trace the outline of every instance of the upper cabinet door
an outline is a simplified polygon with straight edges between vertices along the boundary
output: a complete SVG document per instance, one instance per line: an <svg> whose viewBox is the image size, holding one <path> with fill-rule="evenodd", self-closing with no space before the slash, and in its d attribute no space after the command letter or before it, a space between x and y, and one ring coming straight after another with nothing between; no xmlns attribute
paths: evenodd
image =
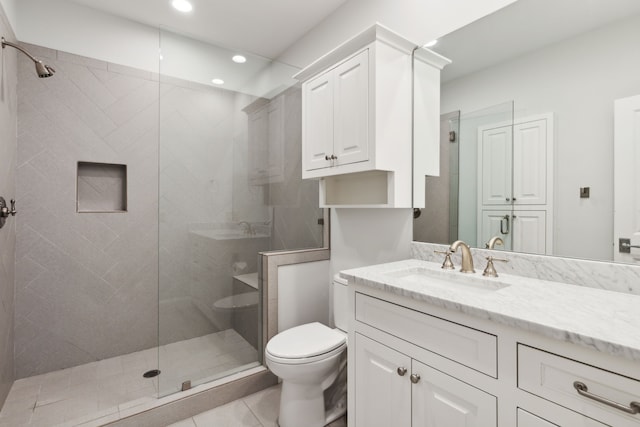
<svg viewBox="0 0 640 427"><path fill-rule="evenodd" d="M334 84L333 73L328 71L303 85L303 141L303 170L310 170L324 168L331 166L331 161L327 159L333 154L334 114L333 100Z"/></svg>
<svg viewBox="0 0 640 427"><path fill-rule="evenodd" d="M515 124L513 130L513 201L515 205L546 205L547 171L548 166L547 157L547 123L545 119L525 123Z"/></svg>
<svg viewBox="0 0 640 427"><path fill-rule="evenodd" d="M482 205L510 205L512 196L512 170L511 166L512 150L512 126L502 126L496 128L479 130L479 174L480 178L479 183L480 187L479 190L482 196Z"/></svg>
<svg viewBox="0 0 640 427"><path fill-rule="evenodd" d="M334 69L335 86L334 91L334 155L337 156L336 165L366 161L369 157L369 81L368 50L365 50L352 58L342 63Z"/></svg>

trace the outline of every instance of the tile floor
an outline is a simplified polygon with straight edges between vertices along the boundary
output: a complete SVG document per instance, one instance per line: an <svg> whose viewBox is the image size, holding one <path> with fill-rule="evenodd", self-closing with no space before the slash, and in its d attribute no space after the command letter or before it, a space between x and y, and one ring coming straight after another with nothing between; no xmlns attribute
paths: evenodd
<svg viewBox="0 0 640 427"><path fill-rule="evenodd" d="M14 383L0 414L0 427L74 426L116 414L156 399L158 395L163 396L179 390L183 380L192 379L193 385L215 379L235 371L257 364L257 351L232 329L208 335L155 348L19 380ZM158 368L158 354L162 375L149 380L141 376L145 371Z"/></svg>
<svg viewBox="0 0 640 427"><path fill-rule="evenodd" d="M169 427L277 427L276 423L280 398L280 386L278 385L230 403L199 414L191 418L170 425ZM346 416L330 424L330 427L346 427Z"/></svg>

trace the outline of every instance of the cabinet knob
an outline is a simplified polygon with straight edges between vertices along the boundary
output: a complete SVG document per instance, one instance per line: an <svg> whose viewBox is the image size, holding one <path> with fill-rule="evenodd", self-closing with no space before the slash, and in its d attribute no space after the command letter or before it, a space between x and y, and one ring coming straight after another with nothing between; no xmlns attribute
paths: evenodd
<svg viewBox="0 0 640 427"><path fill-rule="evenodd" d="M511 199L507 197L506 200L507 202L511 201Z"/></svg>
<svg viewBox="0 0 640 427"><path fill-rule="evenodd" d="M413 384L417 384L420 380L421 378L419 374L412 374L410 377L410 379Z"/></svg>
<svg viewBox="0 0 640 427"><path fill-rule="evenodd" d="M403 367L398 367L397 370L398 375L400 376L404 376L406 374L407 370L407 368Z"/></svg>
<svg viewBox="0 0 640 427"><path fill-rule="evenodd" d="M327 160L327 161L332 159L328 156L330 155L325 155L325 160Z"/></svg>
<svg viewBox="0 0 640 427"><path fill-rule="evenodd" d="M337 156L333 154L332 154L330 158L333 160L337 160L338 158L338 156Z"/></svg>

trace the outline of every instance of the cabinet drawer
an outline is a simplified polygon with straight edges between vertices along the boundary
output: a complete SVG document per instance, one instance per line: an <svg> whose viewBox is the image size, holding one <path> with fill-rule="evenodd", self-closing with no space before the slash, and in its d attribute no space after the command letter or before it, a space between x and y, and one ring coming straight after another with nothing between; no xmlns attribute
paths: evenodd
<svg viewBox="0 0 640 427"><path fill-rule="evenodd" d="M574 385L575 381L586 385L588 393L607 399L612 403L616 402L625 407L630 408L630 402L640 402L640 381L560 356L523 345L518 343L518 388L608 424L619 426L634 425L640 424L640 413L634 415L627 413L622 410L597 401L593 398L579 394Z"/></svg>
<svg viewBox="0 0 640 427"><path fill-rule="evenodd" d="M567 419L562 421L560 425L548 421L524 410L518 408L517 413L517 427L611 427L592 419L570 411L565 409L566 413L565 414Z"/></svg>
<svg viewBox="0 0 640 427"><path fill-rule="evenodd" d="M558 427L557 424L554 424L543 419L519 408L518 407L517 414L517 427Z"/></svg>
<svg viewBox="0 0 640 427"><path fill-rule="evenodd" d="M397 305L358 293L356 293L356 319L361 322L400 338L418 346L488 375L497 379L497 340L496 336Z"/></svg>

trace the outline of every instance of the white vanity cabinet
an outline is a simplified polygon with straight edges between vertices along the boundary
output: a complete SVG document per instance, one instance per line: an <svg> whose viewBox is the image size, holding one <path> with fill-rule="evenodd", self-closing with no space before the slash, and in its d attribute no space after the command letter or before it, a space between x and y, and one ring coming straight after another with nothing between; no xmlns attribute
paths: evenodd
<svg viewBox="0 0 640 427"><path fill-rule="evenodd" d="M411 295L420 291L410 290L396 293L350 282L350 304L353 308L349 330L349 412L349 425L359 427L397 427L422 426L435 427L466 426L489 427L625 427L640 426L640 362L540 335L530 331L494 322L483 316L471 316L463 312L474 312L472 307L453 310L430 304ZM577 391L575 383L584 384L584 394Z"/></svg>
<svg viewBox="0 0 640 427"><path fill-rule="evenodd" d="M496 397L456 378L455 371L443 372L429 365L430 361L422 358L420 349L434 352L490 376L496 376L496 341L494 336L375 298L357 292L355 318L358 325L362 325L362 330L356 333L353 347L355 354L354 373L356 394L355 423L357 427L393 426L402 427L418 426L433 427L453 425L461 427L488 427L497 425ZM394 339L409 340L416 348L407 347L398 350ZM367 336L367 331L383 331L371 337Z"/></svg>
<svg viewBox="0 0 640 427"><path fill-rule="evenodd" d="M382 26L376 24L320 58L294 76L302 83L302 179L320 179L320 206L325 207L412 207L413 128L412 122L414 90L413 52L417 45ZM439 93L433 93L432 87L439 87L440 69L450 61L433 52L422 48L415 60L420 62L415 78L428 80L421 87L420 99L429 99L433 102L422 102L418 107L421 120L431 123L433 132L421 136L419 145L432 147L424 154L439 160L439 145L430 143L438 140L439 106Z"/></svg>

